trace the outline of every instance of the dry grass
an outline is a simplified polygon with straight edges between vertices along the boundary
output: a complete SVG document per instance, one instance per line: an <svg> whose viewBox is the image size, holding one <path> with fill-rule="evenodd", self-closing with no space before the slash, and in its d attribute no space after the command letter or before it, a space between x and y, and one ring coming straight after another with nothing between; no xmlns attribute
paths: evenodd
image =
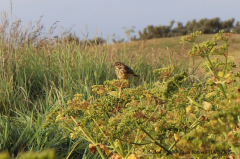
<svg viewBox="0 0 240 159"><path fill-rule="evenodd" d="M186 61L186 64L189 64L190 67L195 68L199 66L203 63L203 59L199 57L194 57L194 67L193 64L193 59L186 53L191 49L192 43L183 43L185 44L180 43L181 36L178 37L168 38L153 39L144 41L136 41L117 44L113 44L108 46L107 57L112 62L119 61L125 58L129 60L125 61L131 61L132 65L140 58L144 60L148 64L153 66L159 64L157 63L162 63L167 66L169 63L164 62L169 61L165 59L171 59L171 61L175 63ZM229 53L230 59L237 63L235 64L240 64L240 56L237 55L240 54L240 35L238 34L233 35L234 42L231 42L229 49ZM208 40L212 39L213 34L206 34L204 35L200 35L196 41L198 43ZM198 72L202 75L202 71L199 68ZM124 52L126 54L120 54ZM215 56L212 58L216 58Z"/></svg>
<svg viewBox="0 0 240 159"><path fill-rule="evenodd" d="M126 49L130 51L132 51L128 53L130 54L134 53L138 55L139 53L146 52L154 56L146 56L149 58L146 60L150 61L154 60L157 57L161 55L161 53L167 51L165 50L170 50L174 52L174 55L178 57L176 60L180 60L187 56L187 52L191 49L191 44L189 43L183 43L185 44L180 43L181 36L178 37L168 38L153 39L145 41L137 41L129 42L118 44L109 45L109 53L113 54L118 52L118 51ZM240 61L240 57L236 56L240 51L240 35L238 34L233 35L234 42L230 45L229 50L229 55L235 57L235 61ZM208 39L212 39L213 35L213 34L200 35L196 42L197 43L208 40ZM118 56L117 54L114 56Z"/></svg>

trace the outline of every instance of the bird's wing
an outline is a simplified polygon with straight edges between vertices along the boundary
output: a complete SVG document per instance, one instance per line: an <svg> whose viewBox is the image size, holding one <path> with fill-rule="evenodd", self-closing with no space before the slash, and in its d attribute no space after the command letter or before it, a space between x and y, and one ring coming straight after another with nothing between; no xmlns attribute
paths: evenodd
<svg viewBox="0 0 240 159"><path fill-rule="evenodd" d="M133 70L127 66L125 66L124 72L130 74L135 74Z"/></svg>

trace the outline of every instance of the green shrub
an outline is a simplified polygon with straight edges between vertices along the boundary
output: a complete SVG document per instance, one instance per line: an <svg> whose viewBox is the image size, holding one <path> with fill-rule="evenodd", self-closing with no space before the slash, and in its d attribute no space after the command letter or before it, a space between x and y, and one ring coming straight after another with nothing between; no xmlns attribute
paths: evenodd
<svg viewBox="0 0 240 159"><path fill-rule="evenodd" d="M239 102L240 97L239 90L235 82L235 78L239 76L239 73L233 73L232 68L236 66L233 62L229 62L228 55L228 48L232 33L225 33L221 31L214 36L213 39L199 44L194 43L195 40L202 32L197 32L182 38L182 42L189 41L193 43L193 48L188 52L192 56L201 56L205 61L204 66L207 76L201 81L195 79L186 72L177 74L174 72L178 67L172 65L168 67L154 70L154 74L158 77L158 81L152 85L147 84L138 86L135 88L129 88L129 81L119 80L105 81L103 85L96 85L92 86L92 96L87 100L84 99L82 94L76 94L73 99L68 102L68 108L60 110L55 119L49 122L58 122L60 128L64 128L70 131L70 135L73 140L80 138L89 142L89 152L103 158L111 157L116 158L131 158L142 157L147 158L166 157L170 157L178 158L184 155L195 157L202 157L207 155L213 157L239 156L239 115L240 111ZM209 57L216 55L223 57L213 60ZM220 40L225 43L220 45Z"/></svg>
<svg viewBox="0 0 240 159"><path fill-rule="evenodd" d="M177 27L173 28L174 21L171 21L169 26L156 26L150 25L143 29L143 31L138 31L139 37L140 38L136 38L136 36L131 37L131 40L134 41L139 40L143 40L157 38L171 37L188 35L189 34L193 32L200 31L204 34L213 34L223 30L226 32L231 32L229 31L234 30L234 32L239 34L240 32L240 27L239 22L236 22L234 26L234 23L235 19L233 18L225 21L221 21L220 18L216 18L210 19L205 18L198 21L195 20L189 21L184 25L180 22L177 22Z"/></svg>

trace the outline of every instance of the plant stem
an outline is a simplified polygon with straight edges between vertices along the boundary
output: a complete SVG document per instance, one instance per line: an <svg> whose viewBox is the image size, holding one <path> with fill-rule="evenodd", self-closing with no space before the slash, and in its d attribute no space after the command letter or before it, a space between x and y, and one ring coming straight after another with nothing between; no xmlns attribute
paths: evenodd
<svg viewBox="0 0 240 159"><path fill-rule="evenodd" d="M209 55L205 56L207 57L207 59L210 64L210 68L213 72L215 77L216 77L219 82L220 80L220 79L215 69L214 68L214 67L209 57ZM218 85L223 94L226 99L227 99L227 96L224 89L222 84L220 83L218 83Z"/></svg>
<svg viewBox="0 0 240 159"><path fill-rule="evenodd" d="M120 156L123 157L124 155L123 147L122 142L123 141L119 140L120 152L121 152Z"/></svg>
<svg viewBox="0 0 240 159"><path fill-rule="evenodd" d="M226 41L226 46L227 46L226 50L225 61L224 74L223 74L224 76L227 68L228 54L228 41Z"/></svg>
<svg viewBox="0 0 240 159"><path fill-rule="evenodd" d="M154 139L144 128L140 128L146 135L147 133L147 136L151 138L154 143L158 145L166 151L169 153L167 154L171 154L173 153L162 145L162 144L155 140Z"/></svg>
<svg viewBox="0 0 240 159"><path fill-rule="evenodd" d="M201 105L198 103L193 99L189 96L186 97L192 102L192 103L201 108L203 108L202 105Z"/></svg>

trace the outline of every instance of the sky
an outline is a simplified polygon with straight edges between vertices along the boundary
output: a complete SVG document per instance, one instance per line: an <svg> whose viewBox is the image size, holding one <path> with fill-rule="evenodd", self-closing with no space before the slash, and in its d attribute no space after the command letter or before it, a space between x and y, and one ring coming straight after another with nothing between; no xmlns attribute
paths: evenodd
<svg viewBox="0 0 240 159"><path fill-rule="evenodd" d="M149 25L159 26L160 25L169 25L170 21L181 22L184 24L188 21L192 21L194 19L199 20L205 18L212 18L219 17L222 21L232 19L230 18L235 18L235 22L240 20L240 0L169 0L0 0L0 5L1 17L3 12L7 13L10 20L15 21L21 18L22 25L27 27L29 22L35 23L42 16L41 22L44 26L47 33L49 29L57 20L57 28L53 34L56 36L62 32L69 30L72 26L72 32L75 32L77 36L81 39L88 34L88 38L101 37L105 39L112 39L112 35L115 33L116 37L127 39L124 28L130 29L133 25L135 27L133 35L137 35L137 32L142 30ZM12 10L11 7L11 2L12 4Z"/></svg>

